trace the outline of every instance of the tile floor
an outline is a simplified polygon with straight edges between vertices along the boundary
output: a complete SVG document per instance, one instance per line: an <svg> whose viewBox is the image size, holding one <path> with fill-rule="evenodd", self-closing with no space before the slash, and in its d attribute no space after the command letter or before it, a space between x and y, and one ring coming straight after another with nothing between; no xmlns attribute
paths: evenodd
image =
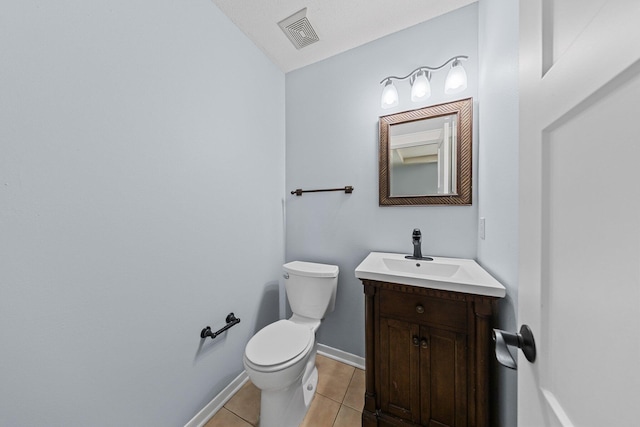
<svg viewBox="0 0 640 427"><path fill-rule="evenodd" d="M361 415L364 404L365 380L365 371L318 354L316 359L319 375L318 385L316 394L307 414L300 427L352 427L361 425ZM207 423L204 427L257 427L260 408L260 391L249 380Z"/></svg>

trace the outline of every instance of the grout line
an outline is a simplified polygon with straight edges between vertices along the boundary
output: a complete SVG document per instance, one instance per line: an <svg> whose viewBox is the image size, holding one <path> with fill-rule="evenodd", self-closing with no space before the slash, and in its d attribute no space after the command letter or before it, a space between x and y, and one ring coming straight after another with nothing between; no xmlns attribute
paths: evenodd
<svg viewBox="0 0 640 427"><path fill-rule="evenodd" d="M341 406L345 404L344 403L346 397L349 392L349 390L355 374L355 369L354 369L347 385L347 387L340 403L341 403Z"/></svg>
<svg viewBox="0 0 640 427"><path fill-rule="evenodd" d="M230 412L243 421L253 427L256 427L256 425L255 425L248 420L244 418L239 414L238 414L229 408L228 408L225 406L222 408Z"/></svg>
<svg viewBox="0 0 640 427"><path fill-rule="evenodd" d="M246 419L241 415L229 408L225 405L223 408L227 410L251 426L256 427L252 422Z"/></svg>
<svg viewBox="0 0 640 427"><path fill-rule="evenodd" d="M332 423L332 426L334 426L336 422L338 415L342 406L341 404L339 408L338 409L338 410L335 415Z"/></svg>

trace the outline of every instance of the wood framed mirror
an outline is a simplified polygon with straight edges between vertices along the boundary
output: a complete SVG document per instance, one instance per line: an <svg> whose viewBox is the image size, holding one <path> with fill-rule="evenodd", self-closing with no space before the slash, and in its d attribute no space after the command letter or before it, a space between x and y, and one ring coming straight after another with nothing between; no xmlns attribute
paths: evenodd
<svg viewBox="0 0 640 427"><path fill-rule="evenodd" d="M393 114L380 117L379 122L380 131L379 166L379 206L418 205L472 205L472 121L473 99L469 98L451 102Z"/></svg>

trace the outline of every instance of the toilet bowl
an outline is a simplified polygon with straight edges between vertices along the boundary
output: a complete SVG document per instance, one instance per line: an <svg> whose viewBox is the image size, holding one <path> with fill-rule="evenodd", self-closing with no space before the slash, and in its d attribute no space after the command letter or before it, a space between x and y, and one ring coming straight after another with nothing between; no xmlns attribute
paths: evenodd
<svg viewBox="0 0 640 427"><path fill-rule="evenodd" d="M338 266L294 261L283 266L287 296L293 312L291 319L277 321L263 328L252 337L247 344L243 358L244 367L250 379L261 391L260 427L298 427L305 415L315 394L318 378L315 362L317 350L315 334L320 325L322 317L334 308L337 285Z"/></svg>

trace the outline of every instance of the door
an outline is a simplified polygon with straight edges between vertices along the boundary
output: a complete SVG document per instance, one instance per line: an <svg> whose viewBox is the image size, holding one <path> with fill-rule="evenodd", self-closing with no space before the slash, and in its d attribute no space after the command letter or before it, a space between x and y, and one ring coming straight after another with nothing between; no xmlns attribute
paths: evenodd
<svg viewBox="0 0 640 427"><path fill-rule="evenodd" d="M640 200L640 0L520 0L520 87L519 322L530 326L535 337L539 358L529 364L520 351L518 363L518 426L637 426L640 400Z"/></svg>

